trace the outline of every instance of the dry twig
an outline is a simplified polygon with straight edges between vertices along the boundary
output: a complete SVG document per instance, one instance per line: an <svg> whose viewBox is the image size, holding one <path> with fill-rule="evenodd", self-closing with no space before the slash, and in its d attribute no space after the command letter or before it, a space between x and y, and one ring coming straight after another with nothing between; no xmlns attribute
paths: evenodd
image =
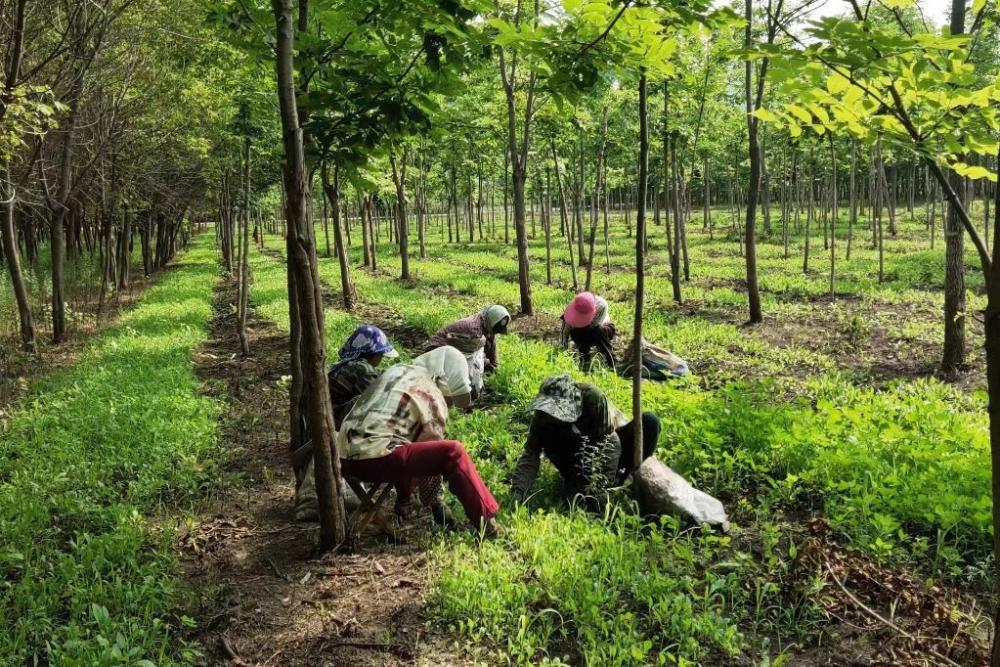
<svg viewBox="0 0 1000 667"><path fill-rule="evenodd" d="M910 640L911 642L918 643L919 639L883 616L868 606L847 589L843 582L837 577L828 561L824 561L825 569L844 594L860 609L874 619L893 630L904 638ZM926 649L928 653L945 664L955 667L961 666L946 656L927 646Z"/></svg>

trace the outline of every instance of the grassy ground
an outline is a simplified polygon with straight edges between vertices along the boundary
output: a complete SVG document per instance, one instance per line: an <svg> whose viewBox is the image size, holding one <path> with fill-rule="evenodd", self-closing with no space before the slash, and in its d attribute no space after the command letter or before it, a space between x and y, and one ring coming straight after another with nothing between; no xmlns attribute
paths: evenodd
<svg viewBox="0 0 1000 667"><path fill-rule="evenodd" d="M190 621L178 611L183 608L169 530L151 530L148 517L197 497L217 474L213 464L217 456L215 429L219 406L201 395L191 368L192 350L204 338L217 266L207 238L202 238L117 324L92 338L78 363L40 379L14 411L0 438L0 615L6 631L0 634L0 655L4 664L149 665L191 661L195 654L179 640L180 630Z"/></svg>
<svg viewBox="0 0 1000 667"><path fill-rule="evenodd" d="M828 299L828 260L819 235L812 237L811 273L802 274L801 238L793 237L788 260L779 239L761 245L761 278L767 322L758 328L744 328L743 259L717 212L715 241L696 228L689 230L691 281L683 283L684 304L672 304L668 266L660 235L652 232L647 335L691 361L696 376L683 384L647 386L644 404L666 420L658 455L702 487L726 500L739 526L730 538L683 530L669 522L654 532L632 519L627 498L608 517L591 517L559 506L551 471L527 506L516 507L507 496L504 479L520 451L528 419L525 408L545 375L573 368L572 358L553 347L559 313L571 296L566 250L554 250L553 285L544 285L544 247L538 238L531 243L536 317L516 322L517 334L501 341L502 369L490 382L490 408L452 421L452 433L466 443L503 506L510 538L481 548L447 542L437 551L440 574L432 606L437 621L458 631L495 659L600 664L725 661L738 654L754 658L807 651L839 635L824 599L839 581L863 585L856 573L825 576L836 557L803 574L798 553L816 537L806 527L813 518L823 519L824 548L858 548L855 563L913 572L928 582L983 592L991 565L988 443L977 346L981 340L978 325L970 321L971 367L955 385L932 378L941 337L940 309L943 268L940 244L931 252L920 212L915 220L901 223L898 238L886 238L886 281L878 282L877 254L856 235L850 263L843 256L846 228L839 230L836 299ZM428 259L410 262L415 278L407 284L393 279L399 263L384 246L379 274L354 271L363 314L415 340L446 322L493 302L518 305L512 248L488 242L448 246L432 231ZM623 330L631 320L630 240L614 222L610 272L595 271L594 289L612 299L612 314ZM622 406L629 406L627 381L600 371L592 378ZM982 304L970 254L970 313ZM320 272L329 285L339 285L335 260L324 259Z"/></svg>
<svg viewBox="0 0 1000 667"><path fill-rule="evenodd" d="M950 384L932 377L941 340L942 247L931 252L920 212L886 243L885 281L878 282L877 257L857 231L850 263L843 255L846 227L839 230L836 299L828 298L828 255L815 234L810 273L802 273L802 236L793 235L787 260L778 234L760 245L765 324L744 328L743 260L721 212L716 212L714 239L695 225L689 230L691 279L683 284L684 302L673 304L662 233L651 231L646 335L688 359L694 375L683 382L645 385L644 406L665 420L657 456L727 503L734 530L723 536L665 519L655 526L637 519L628 493L620 494L604 516L592 516L559 501L557 475L546 465L530 501L518 506L508 494L506 478L522 448L530 415L526 409L544 376L567 370L604 388L620 407L629 407L629 382L606 368L586 377L557 345L558 316L572 294L565 243L553 250L553 284L545 284L543 239L531 240L536 316L518 318L500 345L502 362L480 411L453 415L449 432L464 442L501 505L505 537L481 545L470 536L425 531L407 545L367 543L355 557L309 561L309 533L290 525L282 501L291 490L272 475L284 448L281 389L281 330L288 327L286 283L278 237L252 256L254 322L273 322L279 330L256 334L263 355L235 374L224 353L227 323L218 323L218 348L205 348L214 297L217 320L225 297L212 293L218 266L207 235L118 323L93 338L77 362L42 379L12 411L0 444L0 612L10 631L0 637L0 655L14 663L96 664L198 662L200 651L180 630L197 622L201 641L212 636L212 615L188 619L174 553L210 545L226 556L211 571L246 581L229 626L262 661L279 653L286 664L305 664L328 651L351 651L351 664L381 664L371 646L388 646L398 659L419 664L758 664L878 661L889 664L927 664L943 653L960 664L981 664L986 623L977 607L990 599L989 465L978 324L970 317L970 365ZM408 359L440 325L498 301L515 310L518 300L513 248L492 241L450 245L432 228L427 258L412 260L413 280L400 282L392 246L380 246L378 273L360 269L359 249L351 249L359 303L353 314L339 309L337 261L323 257L319 274L329 288L325 329L331 358L357 322L383 325ZM239 520L197 515L178 540L167 527L151 531L147 518L189 503L219 483L218 440L235 430L255 434L228 454L253 460L266 443L258 481L267 494L222 505ZM608 297L621 332L632 319L631 240L616 217L606 267L599 242L593 288ZM194 348L208 349L240 412L219 432L220 404L192 374ZM422 621L458 640L458 654L423 648ZM983 305L970 254L970 314ZM910 638L877 621L857 601L893 620ZM359 643L350 632L374 633L370 647ZM270 623L251 624L264 604Z"/></svg>

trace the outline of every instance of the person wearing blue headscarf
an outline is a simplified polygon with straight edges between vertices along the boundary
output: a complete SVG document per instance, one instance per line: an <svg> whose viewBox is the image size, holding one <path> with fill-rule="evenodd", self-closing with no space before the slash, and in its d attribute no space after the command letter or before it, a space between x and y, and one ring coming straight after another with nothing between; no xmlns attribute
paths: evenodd
<svg viewBox="0 0 1000 667"><path fill-rule="evenodd" d="M328 380L335 424L338 429L358 398L380 375L378 368L384 358L398 358L398 353L390 343L387 336L379 327L372 325L360 325L351 335L339 351L339 360L328 371Z"/></svg>
<svg viewBox="0 0 1000 667"><path fill-rule="evenodd" d="M344 419L362 394L380 375L379 367L384 358L398 358L398 353L390 343L387 336L379 327L372 325L361 325L355 329L339 351L339 360L328 370L328 382L335 428L340 429ZM297 520L314 520L318 519L316 494L311 471L313 454L311 440L298 448L292 456L296 482L295 504Z"/></svg>

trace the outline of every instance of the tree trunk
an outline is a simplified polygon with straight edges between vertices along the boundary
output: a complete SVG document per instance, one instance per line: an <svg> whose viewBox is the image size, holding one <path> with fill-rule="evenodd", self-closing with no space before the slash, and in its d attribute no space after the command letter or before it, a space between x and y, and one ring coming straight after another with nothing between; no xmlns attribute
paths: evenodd
<svg viewBox="0 0 1000 667"><path fill-rule="evenodd" d="M836 256L835 248L836 232L838 217L837 169L836 148L834 139L832 134L829 135L830 142L832 174L831 178L832 200L832 214L830 230L830 267L829 282L830 296L831 302L835 297L835 278Z"/></svg>
<svg viewBox="0 0 1000 667"><path fill-rule="evenodd" d="M358 214L362 233L363 253L363 266L370 267L371 265L369 228L367 223L366 206L366 199L358 190L357 194L358 206Z"/></svg>
<svg viewBox="0 0 1000 667"><path fill-rule="evenodd" d="M578 246L578 264L583 267L585 260L584 244L583 223L584 189L585 179L585 168L583 147L584 141L584 130L581 122L578 126L578 176L576 198L576 234Z"/></svg>
<svg viewBox="0 0 1000 667"><path fill-rule="evenodd" d="M352 310L354 298L353 287L350 276L349 260L345 248L341 224L340 199L339 168L335 168L333 181L331 182L329 177L328 164L324 162L321 168L321 176L324 191L333 212L335 250L338 258L341 280L342 298L345 310Z"/></svg>
<svg viewBox="0 0 1000 667"><path fill-rule="evenodd" d="M510 157L510 147L506 146L504 153L504 178L503 199L504 221L504 242L506 246L510 243L509 226L510 218L509 209ZM449 226L449 242L450 240L450 228Z"/></svg>
<svg viewBox="0 0 1000 667"><path fill-rule="evenodd" d="M746 273L749 304L749 323L762 323L762 311L758 284L755 229L757 208L761 184L761 152L757 134L758 130L758 120L750 114L755 110L752 98L753 72L754 62L748 59L745 64L745 86L750 168L750 173L745 230ZM752 45L752 0L745 0L745 47L748 51Z"/></svg>
<svg viewBox="0 0 1000 667"><path fill-rule="evenodd" d="M22 348L26 353L36 354L36 339L31 311L26 288L21 270L19 254L15 238L14 225L16 202L15 192L12 187L7 195L6 206L6 212L0 225L4 254L8 271L10 275L18 310ZM8 167L8 181L10 181L10 172Z"/></svg>
<svg viewBox="0 0 1000 667"><path fill-rule="evenodd" d="M686 181L685 177L683 164L678 163L678 169L677 174L679 178L678 189L684 206L680 219L679 239L683 261L683 273L685 282L690 281L690 263L686 239L687 221L691 214L690 195L690 190L685 186Z"/></svg>
<svg viewBox="0 0 1000 667"><path fill-rule="evenodd" d="M244 148L244 162L243 205L242 217L243 221L242 242L238 296L238 337L242 354L245 358L250 355L250 350L246 330L246 325L249 295L249 264L248 260L249 246L251 173L251 140L246 137Z"/></svg>
<svg viewBox="0 0 1000 667"><path fill-rule="evenodd" d="M397 229L401 262L401 278L408 281L410 277L409 268L408 243L409 236L406 203L405 183L408 155L408 150L404 147L399 161L397 161L394 150L390 152L390 161L393 179L396 191Z"/></svg>
<svg viewBox="0 0 1000 667"><path fill-rule="evenodd" d="M636 220L636 245L635 250L636 280L632 355L633 374L632 379L632 405L634 436L634 469L638 470L643 461L642 393L642 344L645 273L644 275L645 247L644 248L649 145L648 124L647 83L645 70L641 70L639 82L639 157L638 210ZM634 486L638 494L638 485Z"/></svg>
<svg viewBox="0 0 1000 667"><path fill-rule="evenodd" d="M607 124L608 110L605 106L603 113L601 142L599 147L595 169L595 187L591 209L591 224L589 244L589 251L585 284L585 291L591 291L595 246L598 221L597 203L601 196L601 184L603 165L607 141Z"/></svg>
<svg viewBox="0 0 1000 667"><path fill-rule="evenodd" d="M550 139L550 146L560 199L560 211L563 228L567 230L565 236L567 243L572 279L573 290L578 291L578 285L572 235L567 232L571 227L567 210L567 202L556 150L554 139Z"/></svg>
<svg viewBox="0 0 1000 667"><path fill-rule="evenodd" d="M329 212L326 197L323 197L323 224L325 248L325 257L331 257L331 250L328 220Z"/></svg>
<svg viewBox="0 0 1000 667"><path fill-rule="evenodd" d="M709 164L709 159L706 155L703 162L703 169L702 173L703 181L703 229L708 229L710 240L713 240L713 235L711 215L710 204Z"/></svg>
<svg viewBox="0 0 1000 667"><path fill-rule="evenodd" d="M856 180L856 165L857 155L856 142L852 137L851 142L851 147L849 183L849 224L846 249L846 260L850 262L853 239L853 232L857 217L858 210L857 205Z"/></svg>
<svg viewBox="0 0 1000 667"><path fill-rule="evenodd" d="M278 89L285 154L284 172L290 253L288 257L289 274L293 277L302 335L300 353L303 393L306 398L307 422L313 444L315 477L320 523L320 548L325 551L333 549L347 537L343 501L339 494L340 466L333 442L334 428L326 372L323 312L312 227L307 210L309 198L302 129L296 104L293 57L294 30L292 25L290 0L272 0L277 36L275 48Z"/></svg>
<svg viewBox="0 0 1000 667"><path fill-rule="evenodd" d="M507 106L507 141L511 159L513 187L514 222L518 256L518 272L521 312L525 315L533 315L533 306L531 293L526 223L525 187L530 144L530 122L532 117L535 77L532 73L526 96L524 121L520 138L517 133L517 115L516 104L517 98L514 88L516 77L516 60L512 64L509 76L506 69L504 52L501 48L499 61L500 71L503 79Z"/></svg>
<svg viewBox="0 0 1000 667"><path fill-rule="evenodd" d="M426 255L425 246L425 233L427 210L426 189L426 175L425 156L423 151L421 151L418 164L418 176L417 180L418 184L417 204L418 218L418 235L419 255L420 259L425 259Z"/></svg>
<svg viewBox="0 0 1000 667"><path fill-rule="evenodd" d="M73 84L73 90L69 108L64 125L61 129L64 134L61 159L59 192L52 215L50 234L52 297L53 344L61 343L65 337L65 310L63 268L63 249L64 223L68 211L72 182L73 140L77 116L78 101L82 91L82 73L77 73L78 81Z"/></svg>
<svg viewBox="0 0 1000 667"><path fill-rule="evenodd" d="M678 167L676 156L676 146L677 136L673 135L669 140L670 148L671 202L673 216L674 242L671 257L671 274L673 298L676 303L680 304L682 300L680 271L681 245L681 218ZM664 84L664 111L666 116L667 100L667 88ZM669 219L669 211L666 215Z"/></svg>

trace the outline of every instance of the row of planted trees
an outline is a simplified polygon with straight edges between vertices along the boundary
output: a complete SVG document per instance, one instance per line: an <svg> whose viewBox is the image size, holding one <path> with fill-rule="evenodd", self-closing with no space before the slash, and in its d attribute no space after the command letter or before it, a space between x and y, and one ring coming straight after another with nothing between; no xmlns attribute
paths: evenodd
<svg viewBox="0 0 1000 667"><path fill-rule="evenodd" d="M81 274L76 265L86 266L96 281L69 287L96 294L96 316L99 321L109 299L129 287L137 271L147 277L167 264L193 231L189 220L207 221L204 211L221 161L212 148L224 132L233 101L227 91L236 52L212 42L199 3L125 0L68 0L54 3L31 0L14 0L0 4L0 41L3 57L0 79L0 150L3 209L0 221L3 243L2 264L12 283L18 313L21 346L30 353L36 350L36 327L49 325L53 344L64 341L73 314L67 312L67 274ZM30 302L28 281L41 267L48 272L43 286L51 294L48 305ZM173 24L178 30L164 33L162 25ZM37 313L45 313L50 321L38 323Z"/></svg>

